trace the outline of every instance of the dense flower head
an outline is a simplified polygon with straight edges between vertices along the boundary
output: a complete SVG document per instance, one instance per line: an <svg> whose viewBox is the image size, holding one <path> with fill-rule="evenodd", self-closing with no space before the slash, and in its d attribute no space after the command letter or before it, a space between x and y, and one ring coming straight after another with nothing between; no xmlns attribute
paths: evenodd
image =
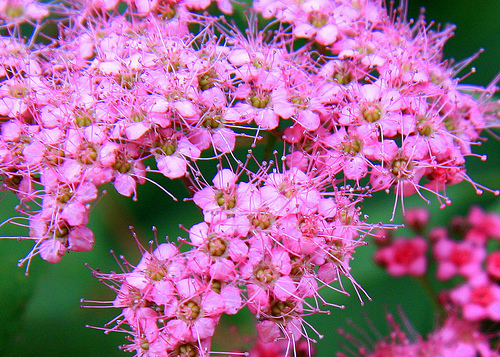
<svg viewBox="0 0 500 357"><path fill-rule="evenodd" d="M311 340L306 331L305 316L321 311L321 306L305 300L312 297L327 305L338 306L331 302L324 301L318 293L321 288L335 285L335 289L346 293L341 282L342 275L356 284L351 274L349 263L356 248L363 244L363 238L374 228L361 220L356 198L349 192L340 191L334 196L319 186L315 186L307 176L313 174L295 169L258 175L246 173L250 178L250 182L243 181L245 173L224 168L219 170L212 180L213 186L200 187L192 200L204 210L204 220L189 228L189 240L184 241L192 247L182 252L174 243L161 243L152 251L145 250L139 263L123 273L104 274L96 270L95 275L101 279L112 281L118 294L112 305L122 310L123 319L109 330L123 330L126 324L133 341L143 341L125 347L145 354L146 348L162 348L169 353L182 343L190 343L202 350L198 342L211 339L222 314L236 314L246 306L258 320L256 327L260 339L266 344L283 339L296 342L302 337ZM145 328L151 330L143 336Z"/></svg>
<svg viewBox="0 0 500 357"><path fill-rule="evenodd" d="M29 235L37 244L26 260L37 254L39 246L50 246L57 257L77 246L59 242L51 227L79 227L87 225L90 199L68 198L78 187L92 185L99 191L104 183L112 183L120 194L136 198L136 185L145 183L152 172L158 172L173 180L197 173L196 160L226 157L234 159L237 148L250 138L255 145L265 132L284 140L289 171L269 174L257 195L274 219L293 213L307 215L317 212L318 189L304 186L306 179L328 190L347 178L355 189L367 188L371 192L393 188L399 197L422 191L433 191L443 203L450 203L443 190L448 186L467 179L464 162L481 131L497 114L488 99L496 87L477 88L472 92L453 77L454 72L442 58L442 47L452 33L451 27L438 32L429 31L422 17L413 24L391 17L378 1L255 1L253 10L292 26L279 29L274 37L256 30L244 34L220 18L200 14L211 1L128 1L125 11L118 11L118 1L75 1L62 18L58 41L46 46L13 35L1 37L0 77L0 114L2 118L0 144L0 171L4 189L15 192L21 200L20 211L30 222L37 217L46 218L47 231L31 230ZM216 188L212 208L204 197L210 193L208 187L197 194L207 221L225 213L217 203L223 190ZM3 7L30 8L44 6L35 2L10 2ZM216 1L221 11L227 15L233 11L229 1ZM310 51L308 44L321 44L325 54ZM47 209L24 209L32 201ZM156 170L145 161L155 159ZM314 176L303 174L314 166ZM37 11L39 18L47 15L42 11ZM58 204L48 208L55 199Z"/></svg>
<svg viewBox="0 0 500 357"><path fill-rule="evenodd" d="M455 76L456 72L442 57L443 46L452 33L452 27L432 32L422 16L414 22L403 20L404 4L392 14L377 0L258 0L249 6L248 29L245 34L223 16L211 16L206 10L215 6L226 16L242 7L229 1L157 0L84 0L71 2L65 10L36 2L19 0L0 2L0 19L4 20L0 40L0 189L16 193L20 202L17 208L35 246L20 263L28 262L36 255L55 264L69 251L91 251L95 236L89 227L90 213L105 184L111 184L119 194L137 199L137 185L152 181L151 174L184 180L204 219L186 230L189 238L178 244L167 242L142 251L143 257L136 266L126 262L123 273L93 273L101 279L111 281L117 295L112 305L122 311L115 325L107 329L128 332L130 344L123 348L147 357L208 356L215 328L223 314L235 314L246 306L257 319L256 330L263 344L285 339L293 344L303 337L310 343L305 316L322 311L320 305L338 306L321 298L320 289L328 286L347 295L340 279L349 279L357 291L361 289L352 276L350 263L357 248L372 231L389 227L369 224L361 213L361 203L376 191L393 189L398 198L427 190L435 194L443 205L449 203L445 188L467 179L479 193L483 190L466 175L465 159L490 122L497 120L498 108L490 101L496 82L485 88L464 86ZM484 250L485 241L498 237L500 219L475 208L467 219L465 242L455 242L443 234L435 234L434 256L439 260L438 277L444 280L458 274L468 281L448 294L449 301L465 320L499 320L499 257ZM427 271L426 240L421 236L410 239L387 239L377 254L377 261L393 275L423 276ZM376 347L387 354L414 354L415 342L398 337ZM408 213L408 223L420 236L429 220L424 211ZM57 39L37 37L44 24L59 21ZM271 22L276 31L258 30L257 13ZM217 170L211 181L199 161L211 161ZM35 29L31 38L21 36L19 23L26 22ZM257 144L264 146L264 158L255 158ZM246 162L240 160L240 148L246 149ZM488 271L481 273L486 258ZM59 18L48 17L52 9Z"/></svg>

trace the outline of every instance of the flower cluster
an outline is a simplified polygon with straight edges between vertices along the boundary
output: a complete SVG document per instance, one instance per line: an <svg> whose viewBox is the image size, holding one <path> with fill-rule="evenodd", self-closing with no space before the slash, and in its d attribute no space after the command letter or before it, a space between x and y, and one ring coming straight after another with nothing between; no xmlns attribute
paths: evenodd
<svg viewBox="0 0 500 357"><path fill-rule="evenodd" d="M59 38L48 46L12 36L0 37L0 114L2 118L0 145L0 172L4 189L16 192L21 202L18 209L28 221L35 247L26 259L38 254L48 262L58 262L66 251L90 250L95 239L88 226L90 203L98 197L99 186L111 182L121 195L135 196L137 184L145 183L147 173L153 171L144 161L154 157L157 170L170 179L180 178L197 169L193 165L198 158L231 156L236 147L236 139L258 141L262 132L284 139L289 166L305 171L315 167L315 181L345 178L357 188L367 184L371 192L395 187L397 195L408 195L423 189L432 191L449 202L439 191L466 178L464 158L488 121L495 119L487 99L495 87L473 89L461 85L453 78L454 72L441 58L443 44L452 33L450 28L436 33L427 31L423 18L413 25L391 18L378 2L294 1L257 1L253 7L265 17L275 16L284 23L292 23L291 31L280 29L272 39L264 32L249 33L247 38L221 20L194 12L206 8L210 2L171 1L136 1L130 3L125 13L117 12L118 1L84 3L68 12L67 19L61 22ZM226 2L218 1L223 12L232 11ZM296 43L304 37L309 43L299 47ZM322 46L320 52L309 49L317 43ZM189 26L200 29L198 33L190 33Z"/></svg>
<svg viewBox="0 0 500 357"><path fill-rule="evenodd" d="M500 214L486 213L477 206L473 206L467 217L456 217L452 219L449 228L435 226L426 233L428 240L423 236L429 220L429 212L423 209L413 209L408 211L405 219L406 223L418 236L411 238L393 238L391 232L381 230L375 240L379 247L374 257L376 263L384 267L390 275L397 277L407 275L427 279L430 273L427 269L427 246L429 242L432 247L432 260L437 266L434 277L441 282L455 278L456 285L453 289L445 288L435 298L445 316L438 329L429 335L427 339L411 339L389 318L394 331L393 336L386 340L380 341L367 356L390 356L394 355L417 356L419 351L423 351L430 356L500 356L493 348L490 339L499 336L481 330L488 323L500 323L500 305L499 266L500 246L499 242Z"/></svg>
<svg viewBox="0 0 500 357"><path fill-rule="evenodd" d="M52 6L18 0L2 7L3 30L0 40L0 174L3 189L14 192L21 202L17 207L35 245L23 262L37 255L52 263L59 262L66 252L92 250L95 235L87 226L92 206L104 184L112 184L119 194L136 198L137 185L150 181L152 172L173 179L182 178L193 190L193 202L203 211L203 221L188 229L189 239L179 245L168 242L146 251L138 265L127 264L124 273L95 273L99 278L112 281L118 295L112 304L123 311L112 330L128 330L132 344L124 347L140 356L207 356L216 325L223 314L234 314L246 306L258 319L257 332L264 343L285 337L291 342L308 336L303 317L320 311L319 304L327 304L317 290L339 281L338 291L345 293L340 276L345 275L360 290L351 275L349 263L355 250L373 229L361 215L360 203L373 192L393 188L398 197L429 191L447 205L446 186L468 179L464 161L483 129L498 118L495 104L487 101L495 90L494 83L486 88L464 86L454 77L459 69L442 60L442 49L453 28L431 32L422 17L412 24L403 19L404 7L392 14L377 0L255 0L248 21L251 29L244 34L223 17L212 16L206 12L212 1L172 0L81 0L55 12L59 17L58 38L47 44L47 36L39 37ZM378 259L396 275L421 275L425 270L425 242L416 238L410 246L395 243L397 253L381 253ZM255 158L251 149L244 164L239 158L239 148L252 149L261 141L269 153L279 144L284 155L270 163ZM216 162L217 172L210 186L198 164L199 160ZM216 5L226 16L237 9L227 0L217 0ZM21 36L19 23L25 21L35 28L30 39ZM265 30L258 31L256 15L273 20ZM496 258L490 258L493 271Z"/></svg>
<svg viewBox="0 0 500 357"><path fill-rule="evenodd" d="M192 249L182 252L173 243L162 243L152 252L145 252L140 263L124 273L103 274L95 271L96 277L114 282L118 294L112 306L123 309L118 324L109 330L125 330L132 335L133 344L124 348L145 356L158 356L183 355L178 349L192 349L193 356L205 355L218 322L222 314L235 314L245 306L259 319L256 327L261 341L269 343L284 337L293 342L302 337L309 339L303 317L320 311L320 305L307 302L306 298L315 298L323 304L334 305L323 300L319 294L319 289L338 281L341 287L333 288L344 293L341 278L342 274L356 284L350 274L349 262L356 247L362 244L364 233L372 229L359 220L359 212L350 196L332 195L315 186L313 176L293 168L282 173L272 172L263 180L257 176L249 182L238 182L238 175L227 169L220 170L213 179L213 186L207 186L193 194L194 202L204 211L204 221L193 226L189 231L189 244Z"/></svg>

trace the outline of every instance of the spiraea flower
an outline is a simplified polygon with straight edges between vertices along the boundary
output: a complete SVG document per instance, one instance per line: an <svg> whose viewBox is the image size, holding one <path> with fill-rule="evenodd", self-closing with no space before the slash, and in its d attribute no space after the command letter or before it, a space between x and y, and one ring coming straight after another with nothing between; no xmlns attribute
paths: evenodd
<svg viewBox="0 0 500 357"><path fill-rule="evenodd" d="M294 349L302 338L311 343L306 316L322 311L324 305L340 306L321 297L321 289L328 287L347 295L342 280L350 280L359 296L362 291L350 266L355 252L375 230L394 227L368 223L361 206L375 191L394 191L398 199L425 191L435 194L443 206L450 203L445 188L466 179L480 194L483 188L466 175L466 160L484 128L497 119L498 104L488 101L496 90L494 82L486 88L465 86L442 56L443 46L452 33L451 27L431 31L422 16L413 22L404 20L405 4L393 12L375 0L261 0L249 5L248 32L222 17L209 14L215 5L225 15L233 13L232 1L154 0L85 0L72 2L70 10L57 12L61 18L56 41L37 38L52 5L18 0L0 2L0 15L8 35L0 38L0 173L2 189L16 194L20 202L17 208L34 246L22 263L36 256L56 264L68 251L89 251L94 246L94 234L88 226L90 213L105 184L111 184L119 194L137 199L137 185L152 181L155 174L184 181L204 219L185 230L189 238L142 250L142 259L136 266L125 261L123 272L106 274L94 270L95 276L110 283L117 295L111 306L120 310L114 325L105 329L128 333L130 344L122 348L143 357L208 357L217 325L224 314L232 315L247 307L256 318L256 329L263 344L287 340ZM474 209L466 221L464 242L454 242L445 230L433 235L433 253L438 262L438 278L444 280L460 274L466 282L445 295L460 321L499 320L498 256L486 250L485 243L498 235L499 218ZM410 239L384 239L375 259L393 275L424 276L427 271L425 228L429 217L423 212L408 212L408 223L419 235ZM431 349L430 343L409 340L398 328L394 337L377 344L372 355L416 355L418 348ZM34 27L32 39L20 36L21 21ZM258 13L271 25L259 31ZM213 170L209 177L204 162L212 163Z"/></svg>

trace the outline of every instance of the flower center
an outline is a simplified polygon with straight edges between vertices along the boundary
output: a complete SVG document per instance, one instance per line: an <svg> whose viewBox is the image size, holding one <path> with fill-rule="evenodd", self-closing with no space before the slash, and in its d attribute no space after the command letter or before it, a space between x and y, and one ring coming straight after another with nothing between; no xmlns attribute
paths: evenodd
<svg viewBox="0 0 500 357"><path fill-rule="evenodd" d="M156 265L155 262L148 266L148 267L145 272L146 275L150 278L155 281L159 281L163 279L167 274L167 270L166 272L167 267L163 267L160 262L156 261Z"/></svg>
<svg viewBox="0 0 500 357"><path fill-rule="evenodd" d="M131 120L133 122L140 122L144 120L145 118L145 113L141 111L135 111L131 113L130 121Z"/></svg>
<svg viewBox="0 0 500 357"><path fill-rule="evenodd" d="M271 315L275 318L279 318L289 316L293 311L295 307L294 303L285 301L277 300L272 303L271 308Z"/></svg>
<svg viewBox="0 0 500 357"><path fill-rule="evenodd" d="M278 191L287 198L289 198L294 197L297 192L297 188L293 185L292 185L286 180L284 180L278 187Z"/></svg>
<svg viewBox="0 0 500 357"><path fill-rule="evenodd" d="M458 266L462 266L468 263L472 260L472 254L469 249L471 248L460 247L456 247L453 251L451 255L451 260L454 264Z"/></svg>
<svg viewBox="0 0 500 357"><path fill-rule="evenodd" d="M218 191L215 196L215 199L218 205L226 209L233 209L236 205L236 198L232 195L225 193L222 191Z"/></svg>
<svg viewBox="0 0 500 357"><path fill-rule="evenodd" d="M220 121L221 117L219 116L215 117L207 116L204 120L202 124L202 126L208 129L215 129L219 127L220 125Z"/></svg>
<svg viewBox="0 0 500 357"><path fill-rule="evenodd" d="M275 275L273 271L267 266L261 266L256 270L255 275L256 279L265 284L269 284L270 283L275 279Z"/></svg>
<svg viewBox="0 0 500 357"><path fill-rule="evenodd" d="M68 187L64 187L58 194L57 199L61 204L65 204L66 203L70 200L73 195L73 192Z"/></svg>
<svg viewBox="0 0 500 357"><path fill-rule="evenodd" d="M64 151L58 148L50 147L48 147L45 153L45 158L50 162L56 165L61 165L65 156Z"/></svg>
<svg viewBox="0 0 500 357"><path fill-rule="evenodd" d="M116 170L122 174L129 172L132 167L132 163L127 159L123 153L119 153L116 158L116 162L115 163L112 167Z"/></svg>
<svg viewBox="0 0 500 357"><path fill-rule="evenodd" d="M164 143L159 143L158 141L155 145L155 149L154 150L157 154L170 156L174 154L177 148L177 146L175 140L168 140L168 141Z"/></svg>
<svg viewBox="0 0 500 357"><path fill-rule="evenodd" d="M211 88L214 87L217 80L217 74L214 69L209 69L208 71L198 77L199 85L200 89L202 90L206 90Z"/></svg>
<svg viewBox="0 0 500 357"><path fill-rule="evenodd" d="M25 11L23 6L9 5L6 6L8 7L4 10L7 16L8 17L13 18L17 18L21 17L24 13Z"/></svg>
<svg viewBox="0 0 500 357"><path fill-rule="evenodd" d="M320 28L324 26L328 23L329 18L328 14L318 11L313 11L308 14L308 22L313 26L316 28Z"/></svg>
<svg viewBox="0 0 500 357"><path fill-rule="evenodd" d="M407 245L402 246L397 249L396 250L394 254L394 259L396 263L403 265L408 265L410 264L417 259L419 255L418 254L415 249L413 245L409 244L405 244Z"/></svg>
<svg viewBox="0 0 500 357"><path fill-rule="evenodd" d="M186 302L185 302L179 306L178 314L184 319L190 321L195 320L200 314L201 309L197 303L191 300L190 300Z"/></svg>
<svg viewBox="0 0 500 357"><path fill-rule="evenodd" d="M90 143L85 143L81 146L80 150L80 154L77 160L84 164L89 165L94 163L98 156L98 154L96 150L92 144Z"/></svg>
<svg viewBox="0 0 500 357"><path fill-rule="evenodd" d="M26 86L22 84L17 84L13 85L10 85L9 88L9 92L11 97L16 98L22 98L26 97L29 91L29 88Z"/></svg>
<svg viewBox="0 0 500 357"><path fill-rule="evenodd" d="M172 4L162 4L162 1L159 1L157 12L162 19L165 20L170 20L174 18L177 14L177 12L176 7Z"/></svg>
<svg viewBox="0 0 500 357"><path fill-rule="evenodd" d="M256 228L258 227L262 229L267 229L272 223L271 219L272 217L269 213L265 212L259 212L253 217L252 221L252 225Z"/></svg>
<svg viewBox="0 0 500 357"><path fill-rule="evenodd" d="M347 154L353 155L358 153L361 151L362 147L362 142L359 138L355 138L345 143L343 143L343 147L342 150Z"/></svg>
<svg viewBox="0 0 500 357"><path fill-rule="evenodd" d="M420 135L428 137L434 133L434 127L433 129L432 124L429 119L430 118L425 117L421 117L417 119L417 130Z"/></svg>
<svg viewBox="0 0 500 357"><path fill-rule="evenodd" d="M413 166L412 162L407 159L403 157L395 159L392 163L391 168L391 170L392 174L398 178L398 179L407 178L412 170Z"/></svg>
<svg viewBox="0 0 500 357"><path fill-rule="evenodd" d="M208 244L208 248L209 252L212 256L216 256L218 257L222 256L225 252L227 247L226 248L226 243L220 238L216 238L211 240Z"/></svg>
<svg viewBox="0 0 500 357"><path fill-rule="evenodd" d="M213 280L211 285L211 289L215 292L220 294L222 286L221 281L217 280Z"/></svg>
<svg viewBox="0 0 500 357"><path fill-rule="evenodd" d="M185 344L178 346L174 352L173 357L195 357L199 356L197 347L191 344Z"/></svg>
<svg viewBox="0 0 500 357"><path fill-rule="evenodd" d="M373 103L368 105L362 110L362 114L364 118L366 121L371 123L377 121L381 118L382 114L381 109L379 104L375 104Z"/></svg>
<svg viewBox="0 0 500 357"><path fill-rule="evenodd" d="M271 99L271 98L268 92L259 92L261 93L254 92L254 94L250 96L249 100L253 107L261 109L267 107Z"/></svg>
<svg viewBox="0 0 500 357"><path fill-rule="evenodd" d="M471 294L471 302L484 306L490 305L495 299L494 295L489 287L485 285L486 286L481 286L474 289Z"/></svg>
<svg viewBox="0 0 500 357"><path fill-rule="evenodd" d="M131 71L133 72L125 73L121 73L117 74L114 78L117 84L121 86L123 88L128 90L132 89L139 80L141 73L140 71Z"/></svg>

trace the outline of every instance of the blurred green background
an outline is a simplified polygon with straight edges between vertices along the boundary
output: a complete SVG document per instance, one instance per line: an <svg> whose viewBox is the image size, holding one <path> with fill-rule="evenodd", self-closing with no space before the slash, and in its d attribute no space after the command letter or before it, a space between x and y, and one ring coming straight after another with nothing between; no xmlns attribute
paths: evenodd
<svg viewBox="0 0 500 357"><path fill-rule="evenodd" d="M118 314L114 309L81 309L79 300L83 298L91 300L111 300L115 297L112 291L91 277L91 272L83 263L106 272L119 269L109 252L111 248L135 265L141 256L128 227L133 225L139 238L144 245L154 237L151 227L156 225L160 242L168 235L172 238L187 235L177 227L179 223L189 228L202 218L193 203L174 202L156 187L150 184L139 188L139 202L134 202L117 194L111 186L91 214L91 227L97 236L94 251L68 254L59 264L53 265L36 258L32 260L29 277L24 277L24 269L16 267L17 260L27 254L32 245L30 241L0 240L1 259L0 264L0 356L18 357L43 356L59 357L76 356L133 356L119 350L117 346L125 342L123 333L106 334L84 325L102 326ZM326 300L346 305L345 310L333 309L330 315L319 315L307 319L325 338L317 344L318 356L332 356L343 339L335 332L338 327L349 329L346 321L350 319L363 329L367 326L362 314L366 314L382 333L386 332L385 311L395 312L398 305L402 308L417 331L425 335L435 323L429 312L432 305L417 283L409 279L391 279L370 261L374 246L359 248L352 264L352 274L372 298L362 307L351 287L352 296L348 298L336 293L324 291ZM486 85L500 70L500 1L494 0L475 1L465 0L418 1L410 0L410 17L418 16L421 6L427 7L427 19L442 23L453 23L457 25L456 36L450 40L445 49L446 56L461 60L472 55L482 47L486 51L473 63L478 72L467 79L467 83ZM488 192L479 197L468 183L463 183L448 190L454 204L440 211L435 198L431 207L433 224L444 224L455 214L466 214L470 203L475 202L490 210L500 211L500 200ZM473 158L468 161L468 173L477 182L496 189L500 189L500 142L490 139L475 152L490 155L487 163ZM389 221L395 196L382 193L365 202L364 212L370 215L369 222ZM12 216L16 198L3 194L0 203L0 220ZM157 175L154 179L179 197L184 197L188 194L181 185ZM26 235L25 229L8 226L0 227L0 236ZM407 207L425 204L419 199L412 197L405 202ZM222 326L223 335L227 336L226 327ZM225 323L230 324L237 322L234 318Z"/></svg>

